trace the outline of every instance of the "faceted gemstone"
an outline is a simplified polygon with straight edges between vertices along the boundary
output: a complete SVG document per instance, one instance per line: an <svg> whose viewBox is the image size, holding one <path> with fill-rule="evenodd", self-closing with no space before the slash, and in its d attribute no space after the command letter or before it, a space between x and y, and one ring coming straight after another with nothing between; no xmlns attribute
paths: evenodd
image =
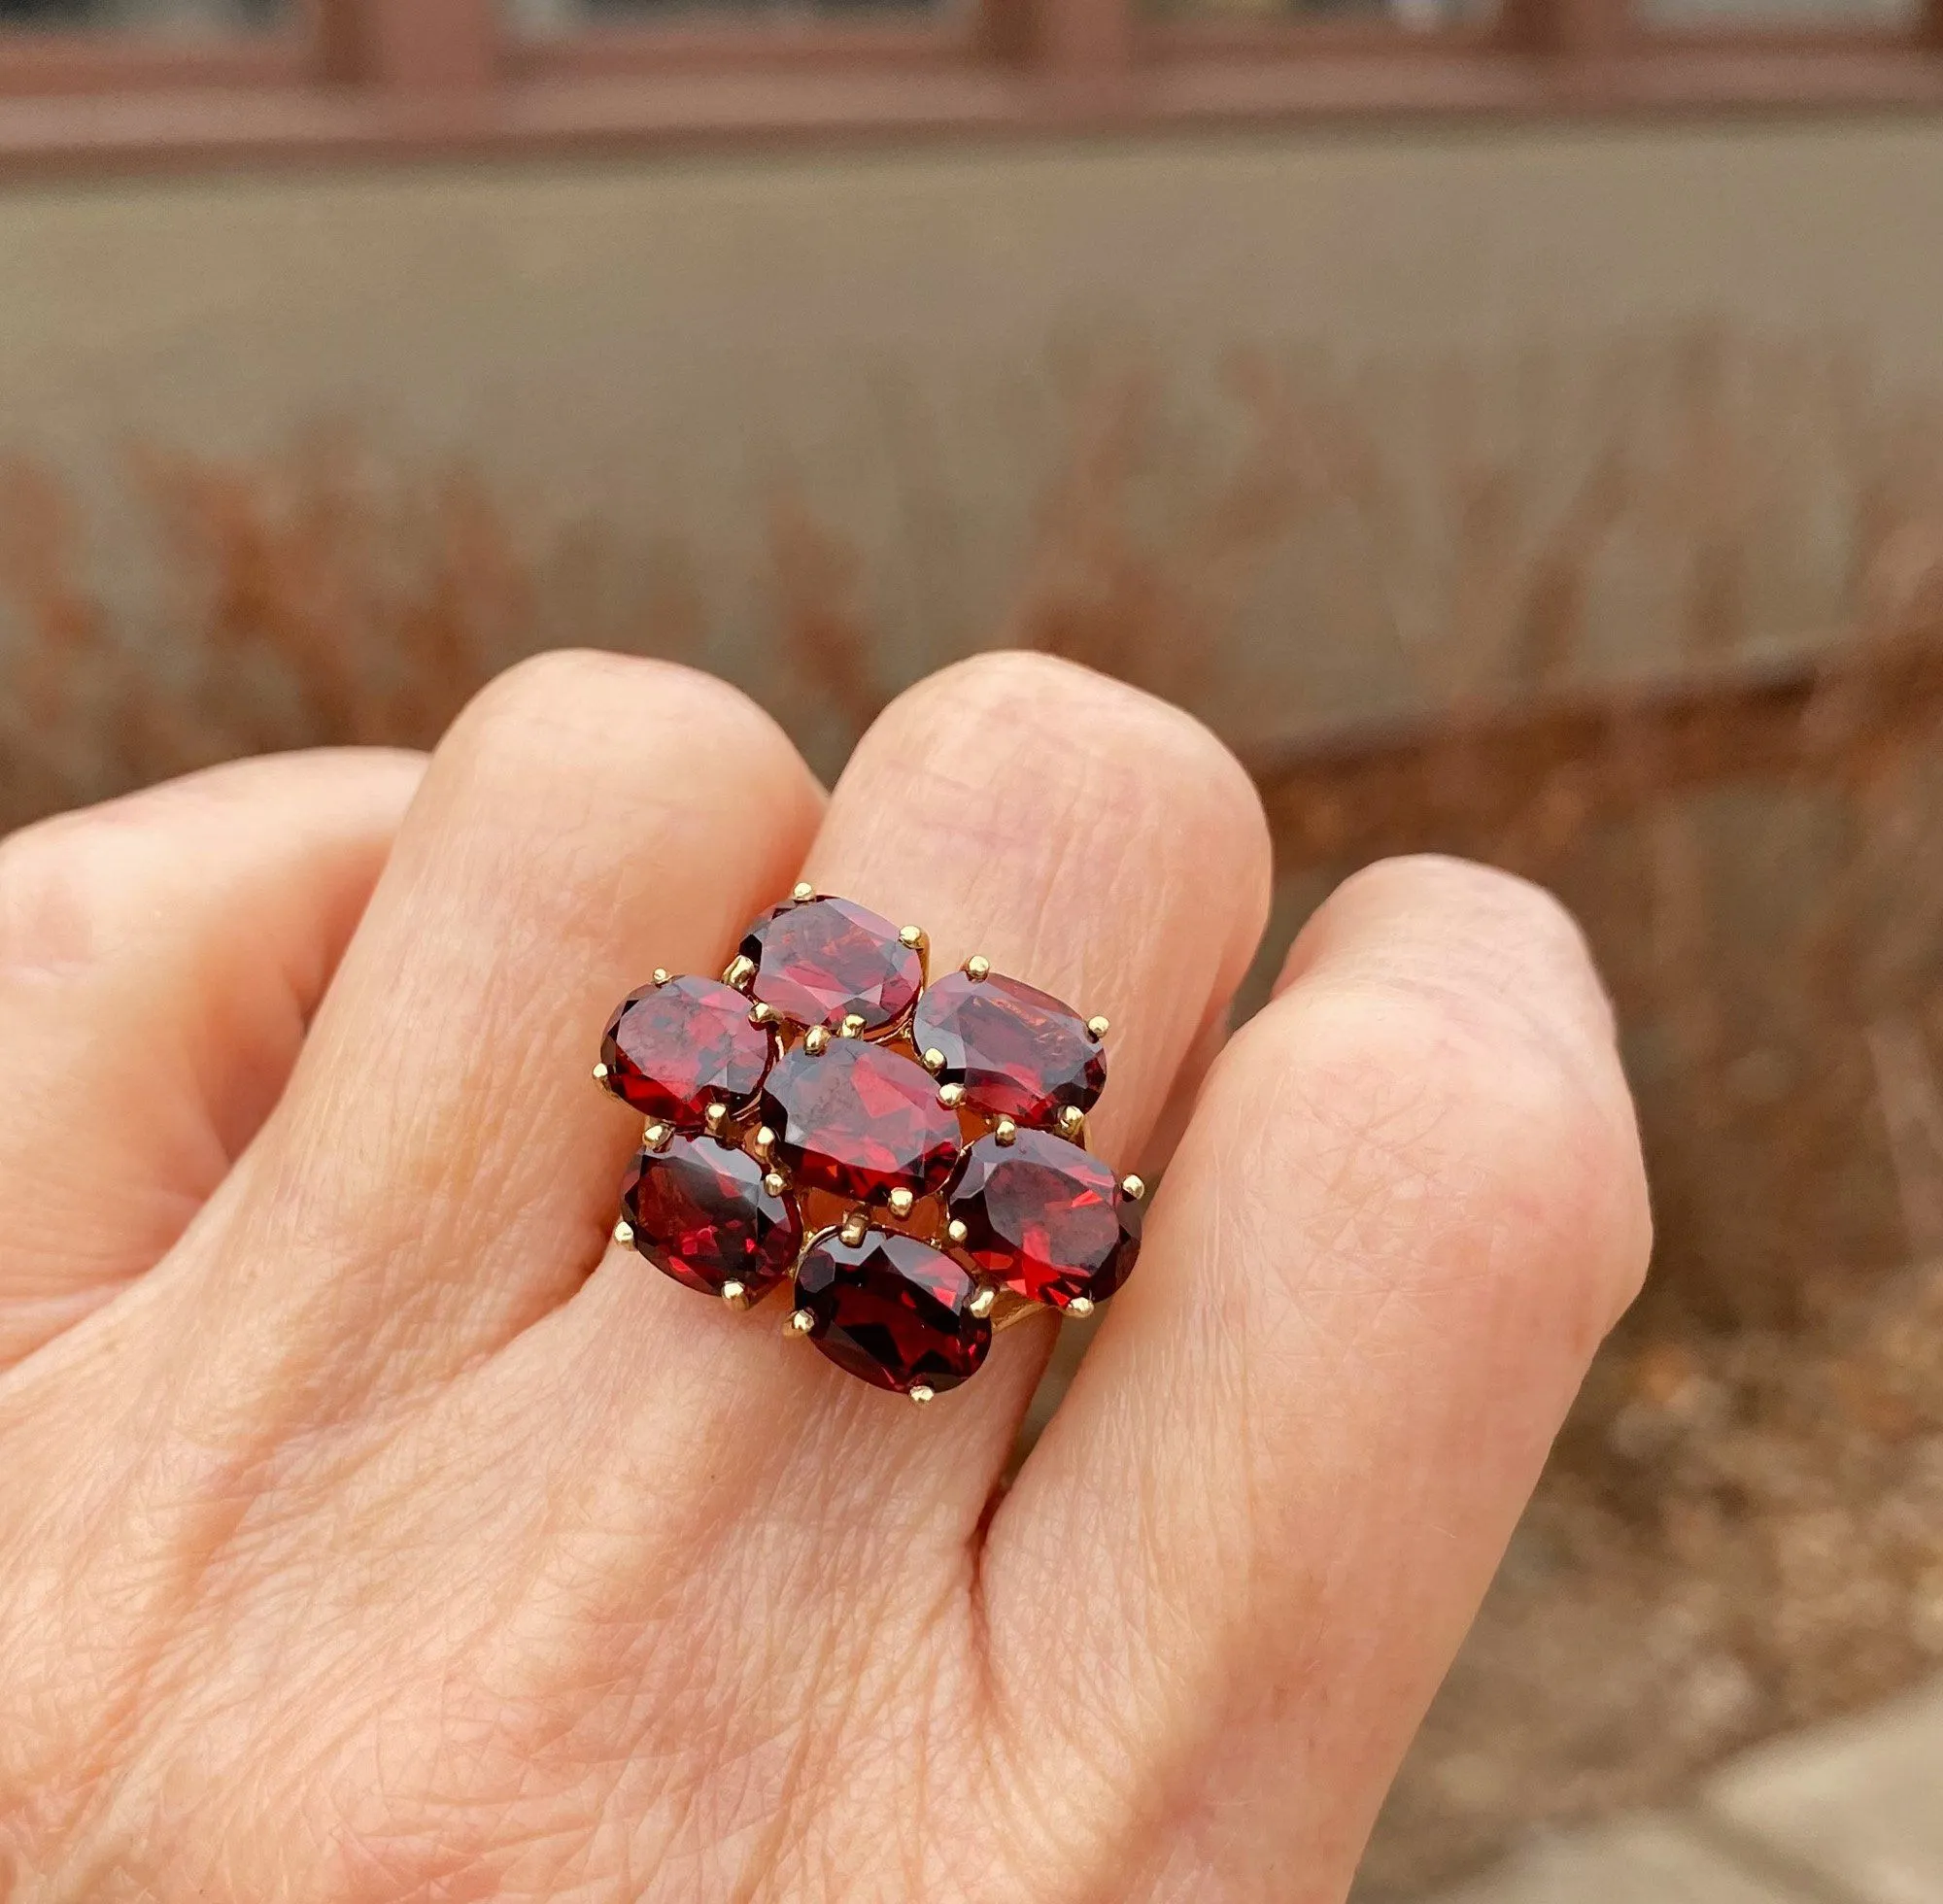
<svg viewBox="0 0 1943 1904"><path fill-rule="evenodd" d="M820 898L779 905L757 923L743 939L740 951L758 967L749 990L781 1016L801 1024L839 1030L847 1016L861 1017L865 1034L885 1030L903 1019L923 985L923 965L918 951L900 942L898 929L878 915L846 900Z"/></svg>
<svg viewBox="0 0 1943 1904"><path fill-rule="evenodd" d="M961 970L940 978L926 990L914 1014L910 1036L919 1052L937 1050L945 1061L937 1074L942 1082L963 1084L966 1105L984 1113L1028 1122L1044 1121L1063 1106L1088 1110L1100 1096L1106 1081L1106 1055L1074 1011L1043 992L996 973L976 981Z"/></svg>
<svg viewBox="0 0 1943 1904"><path fill-rule="evenodd" d="M870 1231L854 1246L832 1231L813 1243L797 1270L795 1302L816 1319L809 1337L834 1363L869 1382L903 1393L922 1383L937 1393L960 1384L979 1368L991 1343L991 1324L969 1313L977 1284L961 1265L912 1237Z"/></svg>
<svg viewBox="0 0 1943 1904"><path fill-rule="evenodd" d="M869 1199L903 1184L920 1196L937 1188L949 1173L958 1150L960 1128L955 1114L938 1102L937 1082L917 1064L892 1049L841 1037L816 1055L801 1045L781 1058L771 1072L761 1098L761 1117L776 1135L778 1155L798 1183L857 1200Z"/></svg>
<svg viewBox="0 0 1943 1904"><path fill-rule="evenodd" d="M637 1251L676 1280L700 1292L719 1296L728 1282L740 1282L753 1301L787 1276L795 1264L801 1241L801 1219L791 1203L763 1189L764 1167L752 1156L713 1139L673 1137L663 1150L640 1152L625 1179L622 1199Z"/></svg>
<svg viewBox="0 0 1943 1904"><path fill-rule="evenodd" d="M1140 1204L1124 1196L1107 1164L1079 1147L1046 1132L1021 1128L1009 1145L982 1137L967 1150L945 1192L949 1217L966 1225L964 1250L987 1276L1018 1295L1062 1309L1082 1296L1097 1302L1113 1293L1131 1273L1140 1249Z"/></svg>
<svg viewBox="0 0 1943 1904"><path fill-rule="evenodd" d="M772 1055L769 1034L749 1021L749 1001L730 986L701 977L682 976L631 992L611 1019L600 1050L608 1086L641 1113L691 1131L701 1127L710 1102L720 1099L735 1108L747 1104L761 1084Z"/></svg>

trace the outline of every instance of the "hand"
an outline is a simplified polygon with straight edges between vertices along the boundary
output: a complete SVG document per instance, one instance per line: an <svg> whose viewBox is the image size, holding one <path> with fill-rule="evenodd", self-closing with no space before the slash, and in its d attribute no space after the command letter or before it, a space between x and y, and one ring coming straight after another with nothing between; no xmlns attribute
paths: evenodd
<svg viewBox="0 0 1943 1904"><path fill-rule="evenodd" d="M347 751L249 762L27 831L0 850L0 1892L17 1904L375 1904L375 1900L1274 1900L1341 1899L1384 1787L1474 1610L1594 1345L1633 1293L1649 1245L1639 1154L1605 1002L1567 917L1518 881L1449 862L1395 862L1350 880L1302 933L1274 1001L1204 1069L1264 922L1270 865L1261 810L1235 761L1183 714L1060 663L993 656L921 684L877 722L828 804L778 730L730 688L656 663L562 654L519 667L481 696L430 760ZM778 1305L736 1317L604 1242L637 1124L587 1081L606 1012L649 969L718 969L743 925L805 869L819 886L930 929L937 971L972 952L1113 1021L1094 1148L1134 1166L1176 1084L1201 1090L1147 1222L1144 1258L1015 1486L997 1492L1052 1325L1008 1330L975 1381L920 1411L784 1339Z"/></svg>

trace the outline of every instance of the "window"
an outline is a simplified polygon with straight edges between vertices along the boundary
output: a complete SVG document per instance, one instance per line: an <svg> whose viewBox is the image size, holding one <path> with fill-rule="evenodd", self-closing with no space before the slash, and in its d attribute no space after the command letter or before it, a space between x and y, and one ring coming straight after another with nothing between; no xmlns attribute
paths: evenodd
<svg viewBox="0 0 1943 1904"><path fill-rule="evenodd" d="M733 143L756 136L1107 128L1376 112L1551 114L1672 106L1943 105L1943 0L0 0L0 166L124 163L405 149L546 150L660 141Z"/></svg>

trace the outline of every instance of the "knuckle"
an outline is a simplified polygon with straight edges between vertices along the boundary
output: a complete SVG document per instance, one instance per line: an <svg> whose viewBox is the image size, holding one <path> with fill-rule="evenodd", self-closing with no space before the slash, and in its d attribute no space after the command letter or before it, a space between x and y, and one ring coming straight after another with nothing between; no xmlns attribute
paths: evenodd
<svg viewBox="0 0 1943 1904"><path fill-rule="evenodd" d="M130 840L140 827L139 798L107 807L43 820L0 840L0 972L51 974L85 968L97 962L115 941L147 857Z"/></svg>

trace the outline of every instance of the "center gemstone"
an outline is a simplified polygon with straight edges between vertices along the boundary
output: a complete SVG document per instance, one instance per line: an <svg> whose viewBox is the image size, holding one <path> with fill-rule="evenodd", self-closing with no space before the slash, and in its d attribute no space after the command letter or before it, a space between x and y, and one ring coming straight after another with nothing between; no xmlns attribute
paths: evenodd
<svg viewBox="0 0 1943 1904"><path fill-rule="evenodd" d="M776 1137L778 1157L797 1183L855 1200L869 1200L902 1185L922 1196L941 1185L957 1156L960 1133L957 1116L939 1102L937 1084L919 1064L894 1051L854 1039L836 1039L818 1055L800 1045L781 1059L771 1072L761 1098L761 1116Z"/></svg>

